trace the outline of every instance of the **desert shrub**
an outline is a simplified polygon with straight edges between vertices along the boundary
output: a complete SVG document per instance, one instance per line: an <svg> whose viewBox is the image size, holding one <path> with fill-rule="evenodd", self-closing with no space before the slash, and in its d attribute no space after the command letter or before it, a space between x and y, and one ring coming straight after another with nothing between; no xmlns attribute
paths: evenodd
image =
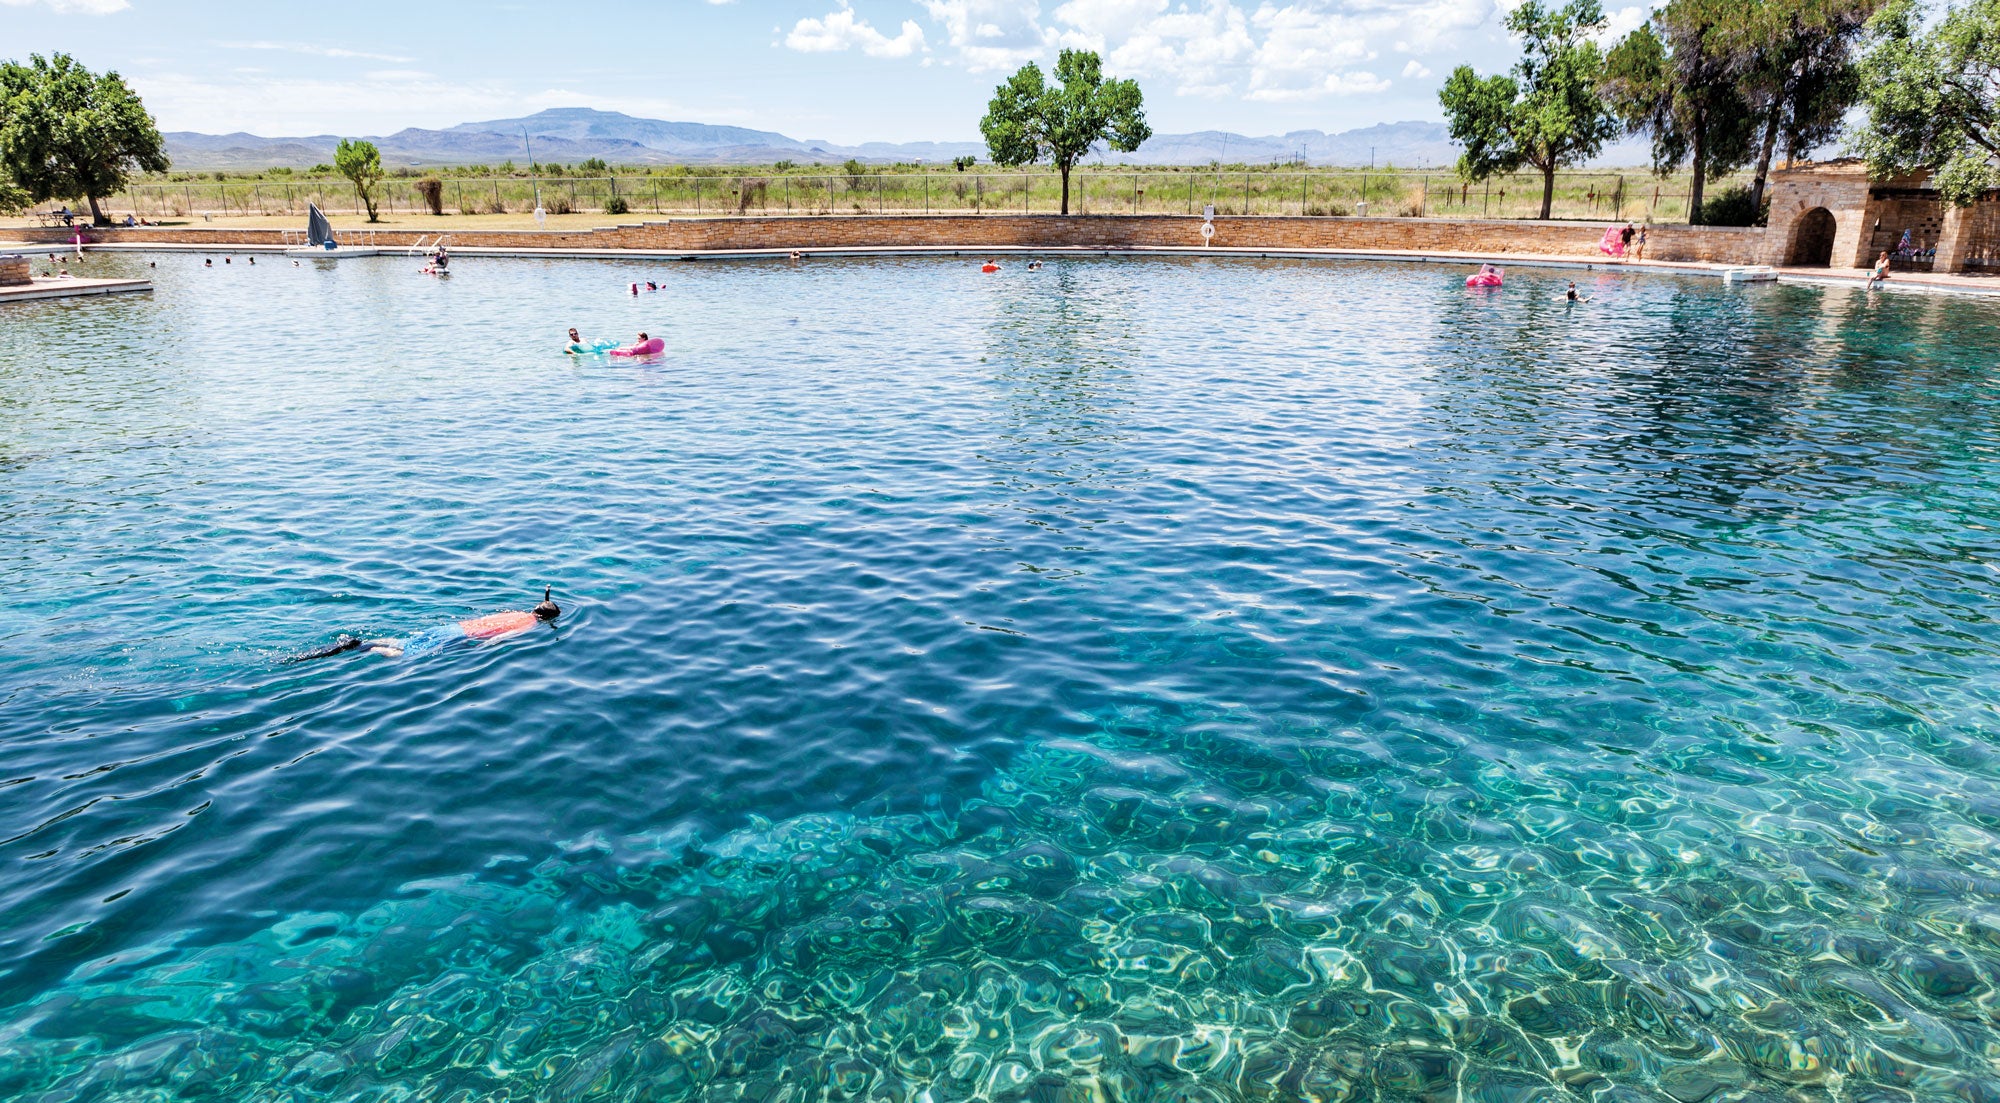
<svg viewBox="0 0 2000 1103"><path fill-rule="evenodd" d="M738 200L737 209L738 214L744 214L754 202L760 209L766 206L769 180L761 178L742 178L737 183Z"/></svg>
<svg viewBox="0 0 2000 1103"><path fill-rule="evenodd" d="M553 215L566 215L574 213L574 207L568 196L559 194L548 198L544 201L543 205L548 212Z"/></svg>
<svg viewBox="0 0 2000 1103"><path fill-rule="evenodd" d="M1741 226L1766 225L1770 202L1767 194L1760 209L1752 209L1748 185L1739 185L1725 190L1711 198L1705 199L1701 207L1702 223L1717 226Z"/></svg>
<svg viewBox="0 0 2000 1103"><path fill-rule="evenodd" d="M630 208L627 200L621 196L613 195L608 198L604 207L604 213L611 215L623 215L629 213Z"/></svg>
<svg viewBox="0 0 2000 1103"><path fill-rule="evenodd" d="M415 190L432 215L439 216L444 215L443 196L443 182L435 177L426 177L417 181L414 185Z"/></svg>
<svg viewBox="0 0 2000 1103"><path fill-rule="evenodd" d="M485 212L489 214L505 214L509 212L506 203L496 196L486 201L485 206Z"/></svg>

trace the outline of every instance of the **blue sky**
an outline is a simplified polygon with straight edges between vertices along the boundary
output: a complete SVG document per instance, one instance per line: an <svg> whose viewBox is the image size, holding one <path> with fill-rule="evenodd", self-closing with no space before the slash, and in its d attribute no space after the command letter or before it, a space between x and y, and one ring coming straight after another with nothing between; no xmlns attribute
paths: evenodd
<svg viewBox="0 0 2000 1103"><path fill-rule="evenodd" d="M1049 62L1064 45L1097 48L1114 74L1139 79L1157 132L1219 129L1258 135L1437 117L1436 88L1454 65L1467 60L1486 72L1506 67L1515 53L1498 25L1511 0L674 0L563 3L353 2L309 5L270 0L0 0L0 57L63 50L95 69L115 69L140 91L164 129L266 134L370 134L516 115L554 106L590 106L659 118L741 125L837 142L977 139L977 122L996 82L1025 60ZM1638 25L1644 9L1612 3L1614 31Z"/></svg>

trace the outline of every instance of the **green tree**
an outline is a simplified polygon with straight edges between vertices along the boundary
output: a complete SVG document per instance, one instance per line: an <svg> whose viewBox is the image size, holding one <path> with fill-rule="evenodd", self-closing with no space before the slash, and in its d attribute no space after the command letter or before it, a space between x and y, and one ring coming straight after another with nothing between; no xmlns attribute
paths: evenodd
<svg viewBox="0 0 2000 1103"><path fill-rule="evenodd" d="M1645 25L1627 36L1607 56L1603 88L1608 99L1630 133L1651 135L1654 172L1664 176L1686 165L1691 171L1690 223L1701 223L1705 184L1751 161L1757 114L1742 90L1743 58L1729 49L1731 35L1753 8L1739 0L1672 0Z"/></svg>
<svg viewBox="0 0 2000 1103"><path fill-rule="evenodd" d="M384 171L378 148L371 142L359 139L342 139L338 144L335 155L335 166L341 174L350 180L366 208L369 223L379 222L375 187L383 179Z"/></svg>
<svg viewBox="0 0 2000 1103"><path fill-rule="evenodd" d="M1926 31L1921 6L1913 0L1892 0L1871 21L1872 46L1859 65L1869 117L1854 143L1874 173L1885 176L1929 171L1943 199L1957 206L1969 206L1986 190L2000 185L1995 159L2000 156L2000 0L1976 0L1951 10Z"/></svg>
<svg viewBox="0 0 2000 1103"><path fill-rule="evenodd" d="M993 162L1010 168L1048 159L1059 171L1062 185L1061 213L1068 214L1071 171L1076 163L1100 140L1116 151L1132 152L1153 135L1144 115L1142 94L1135 80L1104 80L1099 56L1095 52L1065 49L1060 53L1054 73L1061 87L1046 86L1041 69L1031 61L998 87L980 124Z"/></svg>
<svg viewBox="0 0 2000 1103"><path fill-rule="evenodd" d="M1543 191L1540 218L1551 217L1556 169L1590 158L1617 132L1617 123L1597 90L1605 61L1591 36L1606 24L1598 0L1572 0L1561 8L1545 9L1538 0L1527 0L1506 17L1507 30L1524 43L1523 57L1509 74L1482 78L1469 66L1460 65L1447 80L1439 95L1454 140L1464 148L1456 168L1470 182L1532 166L1543 174Z"/></svg>
<svg viewBox="0 0 2000 1103"><path fill-rule="evenodd" d="M46 58L33 54L29 64L0 63L0 170L30 202L79 197L87 199L95 225L110 224L98 201L119 191L135 171L163 172L170 166L162 137L139 97L113 72L97 76L65 54L58 53Z"/></svg>
<svg viewBox="0 0 2000 1103"><path fill-rule="evenodd" d="M1761 122L1761 137L1755 140L1753 181L1749 190L1749 208L1760 210L1772 162L1781 142L1788 161L1833 140L1842 130L1846 114L1862 94L1855 53L1867 24L1883 0L1761 0L1738 9L1737 17L1723 22L1716 33L1722 48L1734 56L1739 88Z"/></svg>

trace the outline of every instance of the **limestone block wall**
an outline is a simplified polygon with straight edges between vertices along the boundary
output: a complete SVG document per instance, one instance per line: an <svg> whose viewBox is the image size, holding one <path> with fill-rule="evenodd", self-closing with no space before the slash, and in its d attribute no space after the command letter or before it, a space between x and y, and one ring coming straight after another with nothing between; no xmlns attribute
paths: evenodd
<svg viewBox="0 0 2000 1103"><path fill-rule="evenodd" d="M1986 195L1967 208L1948 208L1943 213L1943 227L1936 243L1937 253L1934 270L1941 272L1982 271L2000 267L2000 196Z"/></svg>
<svg viewBox="0 0 2000 1103"><path fill-rule="evenodd" d="M30 260L23 256L0 256L0 286L25 285L32 281Z"/></svg>
<svg viewBox="0 0 2000 1103"><path fill-rule="evenodd" d="M1862 167L1845 165L1774 173L1770 185L1771 196L1768 228L1757 263L1784 265L1793 263L1800 221L1810 211L1822 207L1832 214L1836 224L1831 267L1860 267L1869 262L1864 256L1874 221L1868 176Z"/></svg>
<svg viewBox="0 0 2000 1103"><path fill-rule="evenodd" d="M1202 248L1201 218L1182 215L1098 216L1000 215L865 215L828 217L735 217L673 220L586 231L516 231L448 230L453 247L474 247L678 251L926 247L977 249L992 247L1091 248ZM1213 248L1543 255L1594 258L1605 223L1397 218L1226 216L1216 219ZM1649 259L1750 263L1763 251L1764 230L1657 226L1649 228ZM192 227L138 227L100 230L104 241L123 243L192 243L219 250L238 246L283 244L283 231ZM373 239L384 248L407 247L428 230L379 230ZM63 231L23 232L57 242Z"/></svg>

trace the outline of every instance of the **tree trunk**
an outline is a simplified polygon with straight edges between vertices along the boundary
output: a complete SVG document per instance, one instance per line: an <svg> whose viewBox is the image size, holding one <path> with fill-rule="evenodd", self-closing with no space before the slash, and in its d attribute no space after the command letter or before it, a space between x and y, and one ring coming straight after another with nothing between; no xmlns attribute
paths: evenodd
<svg viewBox="0 0 2000 1103"><path fill-rule="evenodd" d="M93 226L101 227L110 225L110 221L103 213L100 207L98 197L90 194L87 198L91 210Z"/></svg>
<svg viewBox="0 0 2000 1103"><path fill-rule="evenodd" d="M1694 170L1694 180L1688 184L1688 226L1700 226L1702 222L1702 189L1708 180L1708 127L1702 115L1694 117L1694 158L1689 158Z"/></svg>
<svg viewBox="0 0 2000 1103"><path fill-rule="evenodd" d="M1689 225L1702 225L1702 208L1707 168L1706 110L1696 110L1691 159L1692 175L1690 198Z"/></svg>
<svg viewBox="0 0 2000 1103"><path fill-rule="evenodd" d="M1774 96L1770 109L1770 113L1758 159L1750 197L1753 223L1762 206L1762 200L1777 139L1780 119L1783 109L1783 101Z"/></svg>
<svg viewBox="0 0 2000 1103"><path fill-rule="evenodd" d="M1555 171L1555 164L1552 160L1543 170L1544 179L1542 200L1539 218L1546 221L1551 218Z"/></svg>
<svg viewBox="0 0 2000 1103"><path fill-rule="evenodd" d="M1066 217L1068 213L1071 165L1067 162L1059 164L1061 180L1061 200L1060 213Z"/></svg>

